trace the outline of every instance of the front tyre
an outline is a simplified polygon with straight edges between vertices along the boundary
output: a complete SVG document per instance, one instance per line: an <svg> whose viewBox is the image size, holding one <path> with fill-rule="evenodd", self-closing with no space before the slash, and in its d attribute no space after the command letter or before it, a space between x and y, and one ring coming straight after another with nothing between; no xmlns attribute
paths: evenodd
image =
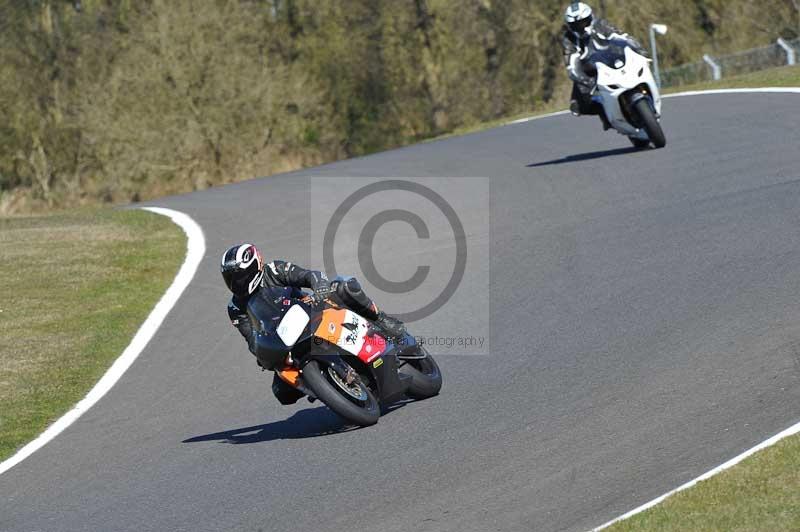
<svg viewBox="0 0 800 532"><path fill-rule="evenodd" d="M442 375L438 365L434 359L425 348L420 346L419 353L426 356L421 359L404 360L405 364L401 365L400 372L413 378L406 393L409 397L416 399L423 399L435 396L439 393L442 385Z"/></svg>
<svg viewBox="0 0 800 532"><path fill-rule="evenodd" d="M368 426L376 424L380 416L380 407L378 401L370 390L360 379L348 384L337 374L333 368L325 364L321 364L315 359L306 364L302 374L305 382L317 396L323 402L335 413L349 421L361 426Z"/></svg>
<svg viewBox="0 0 800 532"><path fill-rule="evenodd" d="M663 148L666 144L666 139L660 124L656 118L652 108L649 102L646 98L640 98L634 105L634 107L643 127L651 141L656 148Z"/></svg>

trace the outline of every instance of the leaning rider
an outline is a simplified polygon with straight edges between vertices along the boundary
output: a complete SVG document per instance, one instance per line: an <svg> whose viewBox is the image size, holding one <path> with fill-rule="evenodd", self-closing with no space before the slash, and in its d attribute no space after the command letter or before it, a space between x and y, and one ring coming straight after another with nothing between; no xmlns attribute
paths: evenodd
<svg viewBox="0 0 800 532"><path fill-rule="evenodd" d="M319 271L305 269L291 262L276 260L269 263L265 270L262 254L253 244L245 243L230 247L222 256L221 273L226 285L233 295L228 305L228 314L232 323L247 341L250 351L255 355L255 333L246 311L249 300L262 289L267 290L278 287L288 287L296 289L298 297L302 296L300 289L307 288L313 291L312 297L315 303L319 303L330 297L373 322L391 337L401 337L405 332L405 326L401 321L382 312L365 293L356 279L351 278L329 282L325 274ZM285 404L296 402L298 392L276 376L273 381L273 391L278 399Z"/></svg>

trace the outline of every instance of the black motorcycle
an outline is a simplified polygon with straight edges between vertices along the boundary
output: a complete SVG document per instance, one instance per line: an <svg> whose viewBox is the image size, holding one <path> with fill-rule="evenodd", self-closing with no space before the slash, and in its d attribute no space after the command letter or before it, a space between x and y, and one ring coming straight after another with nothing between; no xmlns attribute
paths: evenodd
<svg viewBox="0 0 800 532"><path fill-rule="evenodd" d="M247 313L256 330L255 354L263 368L274 371L280 379L311 400L319 399L338 415L358 425L367 426L375 424L380 417L381 408L406 396L419 400L438 395L442 384L442 375L434 357L408 333L399 338L391 338L372 322L329 299L316 306L309 296L300 297L290 289L276 288L261 291L248 302Z"/></svg>

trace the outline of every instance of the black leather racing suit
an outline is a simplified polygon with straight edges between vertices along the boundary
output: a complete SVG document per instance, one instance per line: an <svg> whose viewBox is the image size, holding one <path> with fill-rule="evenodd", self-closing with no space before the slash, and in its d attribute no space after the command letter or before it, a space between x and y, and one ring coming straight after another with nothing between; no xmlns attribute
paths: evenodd
<svg viewBox="0 0 800 532"><path fill-rule="evenodd" d="M319 271L306 269L290 262L276 260L266 265L261 283L258 289L247 298L241 298L234 295L228 304L228 314L232 323L247 341L250 351L254 353L255 340L252 325L247 314L247 304L250 298L260 290L276 287L288 287L297 289L296 296L301 297L300 289L305 288L316 290L320 284L328 282L327 277ZM343 281L334 281L330 286L340 303L371 320L375 320L378 315L378 308L364 292L356 279L352 277Z"/></svg>
<svg viewBox="0 0 800 532"><path fill-rule="evenodd" d="M302 297L301 288L309 288L316 291L320 286L328 283L327 277L320 271L306 269L290 262L276 260L267 264L259 288L246 298L241 298L234 295L228 304L228 314L232 323L247 341L249 350L255 355L255 336L252 324L247 314L248 300L262 290L278 287L287 287L296 289L295 296ZM344 280L336 280L330 284L332 299L372 321L378 318L378 308L364 292L356 279L352 277ZM274 375L272 391L281 403L288 404L296 402L303 395Z"/></svg>
<svg viewBox="0 0 800 532"><path fill-rule="evenodd" d="M596 19L584 34L578 35L565 25L563 31L562 46L564 50L564 58L569 76L573 81L571 100L576 105L570 106L580 114L587 115L602 115L603 110L601 105L591 100L591 92L597 80L584 71L583 56L590 39L595 38L602 40L608 40L614 38L628 40L639 53L646 54L646 52L636 40L619 30L604 19Z"/></svg>

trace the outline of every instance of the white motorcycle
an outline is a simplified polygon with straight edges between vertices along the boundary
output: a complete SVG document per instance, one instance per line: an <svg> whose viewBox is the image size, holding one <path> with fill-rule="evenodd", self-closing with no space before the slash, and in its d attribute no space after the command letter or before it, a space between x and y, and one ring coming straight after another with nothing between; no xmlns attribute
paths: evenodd
<svg viewBox="0 0 800 532"><path fill-rule="evenodd" d="M610 125L623 135L627 136L634 147L642 149L648 147L651 142L656 149L666 146L666 139L660 124L661 110L661 95L650 69L651 60L637 52L628 41L621 39L602 41L593 38L584 55L585 70L596 72L596 84L592 92L592 100L602 105Z"/></svg>

